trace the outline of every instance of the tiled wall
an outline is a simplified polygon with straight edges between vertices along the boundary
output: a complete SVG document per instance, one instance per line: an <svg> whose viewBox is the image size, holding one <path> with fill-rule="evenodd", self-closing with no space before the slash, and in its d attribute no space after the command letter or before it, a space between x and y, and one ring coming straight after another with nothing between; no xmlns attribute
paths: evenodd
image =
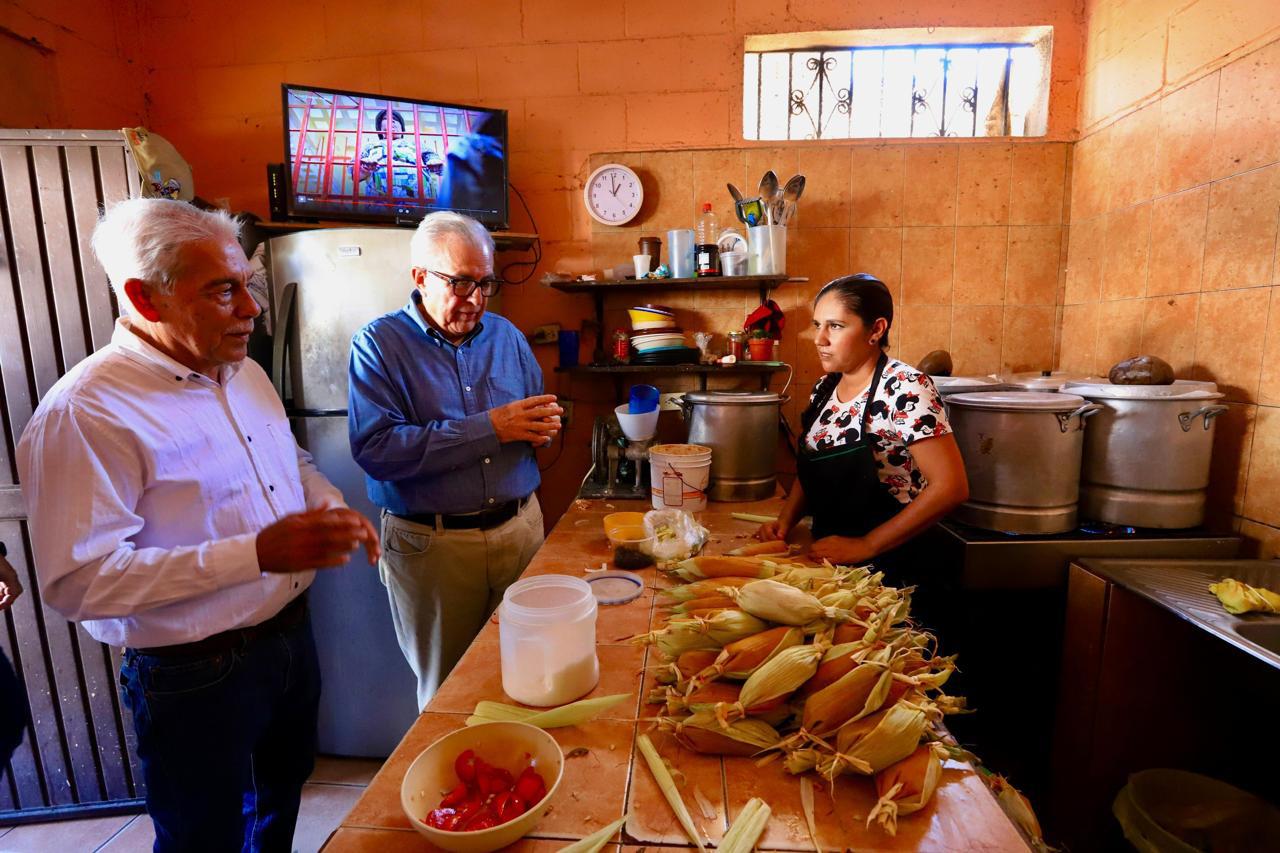
<svg viewBox="0 0 1280 853"><path fill-rule="evenodd" d="M897 314L890 337L893 355L913 364L932 349L947 349L953 354L956 372L977 374L1050 368L1053 363L1069 147L1066 143L1023 141L876 145L808 145L780 148L596 154L591 165L620 160L638 170L646 183L646 203L637 224L619 228L595 225L591 241L593 264L600 269L629 259L641 234L655 234L665 241L667 228L691 227L702 201L712 201L723 224L736 224L725 182L752 189L767 168L783 179L803 172L808 184L788 234L788 274L807 277L809 283L783 286L775 297L788 316L781 357L797 367L796 388L806 391L820 374L809 328L811 298L822 283L849 272L870 272L882 278L893 291ZM663 295L680 312L683 328L721 332L741 327L745 312L759 301L754 294ZM625 326L624 300L608 316ZM802 393L788 413L796 417Z"/></svg>
<svg viewBox="0 0 1280 853"><path fill-rule="evenodd" d="M1089 3L1086 85L1081 124L1092 127L1074 147L1070 232L1059 359L1062 369L1104 372L1117 360L1144 352L1169 360L1180 377L1213 379L1226 395L1231 410L1218 420L1211 499L1211 518L1218 526L1234 525L1272 554L1280 550L1280 329L1280 268L1276 242L1280 229L1280 120L1274 106L1280 93L1280 3L1203 2ZM1132 56L1147 39L1161 45Z"/></svg>

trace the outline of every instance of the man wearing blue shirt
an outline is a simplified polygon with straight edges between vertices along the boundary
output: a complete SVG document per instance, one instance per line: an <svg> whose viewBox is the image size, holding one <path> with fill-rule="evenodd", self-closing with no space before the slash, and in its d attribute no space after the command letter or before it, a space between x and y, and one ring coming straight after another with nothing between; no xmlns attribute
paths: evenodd
<svg viewBox="0 0 1280 853"><path fill-rule="evenodd" d="M350 442L355 460L365 470L370 499L382 508L383 555L378 568L388 590L398 641L418 680L418 704L423 708L543 542L542 514L534 491L541 483L533 448L550 444L560 428L561 411L553 395L543 395L542 373L523 335L506 318L483 312L502 284L493 274L493 239L479 222L452 212L436 212L423 218L410 244L414 290L406 307L370 322L353 338L350 368Z"/></svg>

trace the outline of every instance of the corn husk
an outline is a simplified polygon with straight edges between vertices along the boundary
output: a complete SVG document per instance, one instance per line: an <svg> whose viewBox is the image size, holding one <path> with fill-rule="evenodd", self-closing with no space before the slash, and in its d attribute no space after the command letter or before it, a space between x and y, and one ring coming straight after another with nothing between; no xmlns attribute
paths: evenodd
<svg viewBox="0 0 1280 853"><path fill-rule="evenodd" d="M662 717L658 719L659 728L672 732L681 746L699 753L738 756L752 756L777 744L779 737L775 729L767 723L753 718L738 720L726 727L721 726L713 713L702 711L684 718Z"/></svg>
<svg viewBox="0 0 1280 853"><path fill-rule="evenodd" d="M808 696L804 703L802 713L802 729L810 735L823 736L835 731L845 724L875 712L883 705L893 681L893 673L887 664L879 661L868 661L858 666L831 684Z"/></svg>
<svg viewBox="0 0 1280 853"><path fill-rule="evenodd" d="M995 796L998 803L1009 818L1029 837L1035 842L1043 843L1043 835L1040 824L1028 799L1002 776L998 774L993 774L984 778Z"/></svg>
<svg viewBox="0 0 1280 853"><path fill-rule="evenodd" d="M769 629L726 645L714 662L691 678L691 688L719 678L726 678L734 680L745 680L761 666L783 650L803 643L803 633L795 628L783 626Z"/></svg>
<svg viewBox="0 0 1280 853"><path fill-rule="evenodd" d="M784 649L756 670L743 685L737 703L717 703L716 714L722 725L750 714L754 708L768 708L768 703L782 701L813 676L825 651L821 645L799 645Z"/></svg>
<svg viewBox="0 0 1280 853"><path fill-rule="evenodd" d="M729 577L706 578L693 582L681 584L658 592L659 604L671 604L718 593L719 589L723 587L739 587L757 579L753 577Z"/></svg>
<svg viewBox="0 0 1280 853"><path fill-rule="evenodd" d="M677 789L670 773L647 734L639 734L636 740L639 751L644 758L659 787L685 831L700 851L706 849L701 835L697 830L687 809Z"/></svg>
<svg viewBox="0 0 1280 853"><path fill-rule="evenodd" d="M735 608L737 606L733 598L723 594L709 594L682 602L671 608L672 612L678 614L692 614L698 611L704 611Z"/></svg>
<svg viewBox="0 0 1280 853"><path fill-rule="evenodd" d="M586 837L561 849L558 853L599 853L626 822L628 815L624 814L621 818Z"/></svg>
<svg viewBox="0 0 1280 853"><path fill-rule="evenodd" d="M759 798L752 798L747 803L723 837L717 848L721 853L751 853L766 827L771 816L771 808Z"/></svg>
<svg viewBox="0 0 1280 853"><path fill-rule="evenodd" d="M927 716L924 709L906 702L899 702L888 709L851 723L841 728L837 734L834 754L818 763L818 771L829 780L849 771L867 775L876 773L911 754L918 744L925 731Z"/></svg>
<svg viewBox="0 0 1280 853"><path fill-rule="evenodd" d="M858 666L860 662L853 654L859 647L859 643L846 643L828 649L813 676L798 689L794 697L795 701L801 701L821 689L830 685Z"/></svg>
<svg viewBox="0 0 1280 853"><path fill-rule="evenodd" d="M587 699L550 709L533 709L489 701L482 701L477 704L471 716L465 721L467 726L493 722L520 722L546 729L579 725L594 719L606 710L630 699L634 699L635 693L609 695Z"/></svg>
<svg viewBox="0 0 1280 853"><path fill-rule="evenodd" d="M660 684L681 684L713 664L723 650L712 648L685 652L677 656L674 660L663 663L654 668L655 680Z"/></svg>
<svg viewBox="0 0 1280 853"><path fill-rule="evenodd" d="M1280 595L1268 589L1249 585L1232 578L1226 578L1208 587L1214 593L1227 611L1232 614L1240 614L1248 612L1280 613Z"/></svg>
<svg viewBox="0 0 1280 853"><path fill-rule="evenodd" d="M823 849L818 839L815 816L814 799L814 787L812 779L806 775L800 781L801 805L810 839L816 852L822 853Z"/></svg>
<svg viewBox="0 0 1280 853"><path fill-rule="evenodd" d="M773 623L794 626L804 626L822 619L846 621L852 616L847 611L824 606L817 598L791 585L768 579L762 579L736 589L724 588L721 592L736 601L738 608Z"/></svg>
<svg viewBox="0 0 1280 853"><path fill-rule="evenodd" d="M934 794L942 774L942 763L937 750L931 745L921 745L906 757L880 771L876 777L876 788L879 799L867 817L868 828L874 822L891 835L896 835L898 817L919 811L926 806Z"/></svg>
<svg viewBox="0 0 1280 853"><path fill-rule="evenodd" d="M692 581L723 576L761 578L768 578L776 573L776 563L765 558L714 556L700 556L685 560L675 565L673 569L674 573L686 580Z"/></svg>

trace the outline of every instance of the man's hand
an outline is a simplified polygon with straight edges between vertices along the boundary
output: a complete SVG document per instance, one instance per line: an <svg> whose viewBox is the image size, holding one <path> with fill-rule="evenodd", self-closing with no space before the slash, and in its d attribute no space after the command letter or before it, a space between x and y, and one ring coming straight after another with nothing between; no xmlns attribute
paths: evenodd
<svg viewBox="0 0 1280 853"><path fill-rule="evenodd" d="M377 534L370 523L363 515L346 508L313 511L286 516L260 532L255 542L260 570L264 572L281 573L299 572L342 565L351 553L363 542L370 565L376 564L381 552Z"/></svg>
<svg viewBox="0 0 1280 853"><path fill-rule="evenodd" d="M4 557L0 556L0 613L9 608L24 590L16 571Z"/></svg>
<svg viewBox="0 0 1280 853"><path fill-rule="evenodd" d="M560 417L564 410L557 405L555 395L540 395L520 400L492 409L488 413L498 438L501 443L528 442L536 447L550 445L561 428Z"/></svg>
<svg viewBox="0 0 1280 853"><path fill-rule="evenodd" d="M767 542L785 540L790 532L789 528L785 526L782 521L780 519L762 523L754 536L762 542Z"/></svg>
<svg viewBox="0 0 1280 853"><path fill-rule="evenodd" d="M871 546L864 537L827 536L814 542L808 555L816 560L827 560L836 565L857 566L870 561L875 554Z"/></svg>

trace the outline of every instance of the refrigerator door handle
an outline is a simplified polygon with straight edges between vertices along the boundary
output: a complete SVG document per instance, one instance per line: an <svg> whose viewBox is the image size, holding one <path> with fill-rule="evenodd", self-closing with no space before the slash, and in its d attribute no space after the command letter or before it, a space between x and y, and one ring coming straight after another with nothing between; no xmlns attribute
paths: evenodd
<svg viewBox="0 0 1280 853"><path fill-rule="evenodd" d="M294 300L297 287L297 282L288 282L282 289L276 322L277 333L273 340L272 367L272 380L278 396L284 401L285 385L285 360L289 346L289 340L293 327Z"/></svg>

